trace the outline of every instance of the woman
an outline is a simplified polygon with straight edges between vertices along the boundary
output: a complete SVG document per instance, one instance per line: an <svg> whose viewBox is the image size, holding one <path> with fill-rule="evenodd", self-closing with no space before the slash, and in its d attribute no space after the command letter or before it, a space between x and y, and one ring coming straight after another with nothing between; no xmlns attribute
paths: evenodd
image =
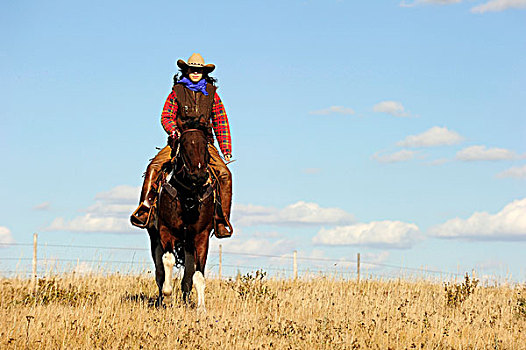
<svg viewBox="0 0 526 350"><path fill-rule="evenodd" d="M169 140L177 139L181 134L176 122L177 118L181 120L203 117L207 124L207 135L209 139L210 166L217 176L220 184L220 193L223 215L216 213L216 237L231 237L232 232L229 220L232 194L232 179L231 174L225 163L221 158L218 151L213 145L213 129L221 151L226 161L230 161L232 152L231 140L229 124L223 103L216 92L215 79L208 75L216 68L214 64L206 64L202 56L195 52L186 62L180 58L177 62L181 76L175 75L173 88L164 105L161 118L162 126L169 135ZM149 223L151 207L155 198L155 192L151 191L152 185L156 180L162 165L171 159L170 141L152 160L147 168L141 193L139 206L131 217L131 223L136 226L142 228L148 227Z"/></svg>

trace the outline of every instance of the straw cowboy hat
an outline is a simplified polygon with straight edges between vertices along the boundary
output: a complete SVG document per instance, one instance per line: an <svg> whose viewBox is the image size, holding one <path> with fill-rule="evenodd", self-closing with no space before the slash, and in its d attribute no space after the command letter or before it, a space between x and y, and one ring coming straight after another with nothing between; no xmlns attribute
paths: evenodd
<svg viewBox="0 0 526 350"><path fill-rule="evenodd" d="M212 72L215 68L215 64L206 64L205 66L205 62L202 56L198 53L194 53L188 58L188 63L181 59L177 60L177 64L181 69L185 69L189 67L198 67L203 68L208 71L208 73Z"/></svg>

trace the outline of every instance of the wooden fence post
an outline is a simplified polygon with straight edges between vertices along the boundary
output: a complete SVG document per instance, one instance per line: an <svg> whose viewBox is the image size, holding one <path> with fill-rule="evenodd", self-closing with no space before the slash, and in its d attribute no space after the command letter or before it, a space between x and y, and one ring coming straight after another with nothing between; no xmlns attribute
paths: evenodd
<svg viewBox="0 0 526 350"><path fill-rule="evenodd" d="M219 247L219 270L218 274L219 276L219 280L223 279L222 278L222 244L220 244Z"/></svg>
<svg viewBox="0 0 526 350"><path fill-rule="evenodd" d="M360 253L357 253L357 283L360 283Z"/></svg>
<svg viewBox="0 0 526 350"><path fill-rule="evenodd" d="M31 291L34 295L36 293L37 287L36 279L37 277L37 237L38 237L37 233L34 233L33 238L33 253L32 268L31 287Z"/></svg>
<svg viewBox="0 0 526 350"><path fill-rule="evenodd" d="M293 253L293 272L294 280L296 280L298 276L297 265L297 253L296 249Z"/></svg>

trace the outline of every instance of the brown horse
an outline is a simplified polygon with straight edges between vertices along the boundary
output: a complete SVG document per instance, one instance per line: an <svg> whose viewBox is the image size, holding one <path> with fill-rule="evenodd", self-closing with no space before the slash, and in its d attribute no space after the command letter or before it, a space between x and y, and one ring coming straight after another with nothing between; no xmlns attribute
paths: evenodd
<svg viewBox="0 0 526 350"><path fill-rule="evenodd" d="M181 285L183 300L187 304L193 283L195 284L198 296L198 308L204 309L204 273L209 245L209 238L214 225L214 210L213 177L207 165L210 157L208 150L208 140L203 130L197 124L196 128L191 128L184 131L179 139L172 147L172 154L175 154L171 172L167 177L158 197L158 217L157 228L148 228L151 244L151 251L156 269L156 281L159 291L156 306L162 306L163 296L168 296L172 294L171 278L173 265L184 266L184 273Z"/></svg>

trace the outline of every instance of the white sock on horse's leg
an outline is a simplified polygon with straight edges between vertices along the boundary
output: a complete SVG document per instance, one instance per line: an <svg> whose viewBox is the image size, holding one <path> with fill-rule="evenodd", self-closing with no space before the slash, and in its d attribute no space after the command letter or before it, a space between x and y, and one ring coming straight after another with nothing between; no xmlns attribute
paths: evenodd
<svg viewBox="0 0 526 350"><path fill-rule="evenodd" d="M171 252L167 252L162 256L162 260L164 267L165 275L165 279L163 284L162 291L165 296L170 296L172 293L172 271L173 267L175 264L175 257Z"/></svg>
<svg viewBox="0 0 526 350"><path fill-rule="evenodd" d="M193 276L192 278L194 286L195 286L198 298L198 309L205 311L205 298L204 294L205 288L205 279L203 275L200 271L196 271Z"/></svg>

